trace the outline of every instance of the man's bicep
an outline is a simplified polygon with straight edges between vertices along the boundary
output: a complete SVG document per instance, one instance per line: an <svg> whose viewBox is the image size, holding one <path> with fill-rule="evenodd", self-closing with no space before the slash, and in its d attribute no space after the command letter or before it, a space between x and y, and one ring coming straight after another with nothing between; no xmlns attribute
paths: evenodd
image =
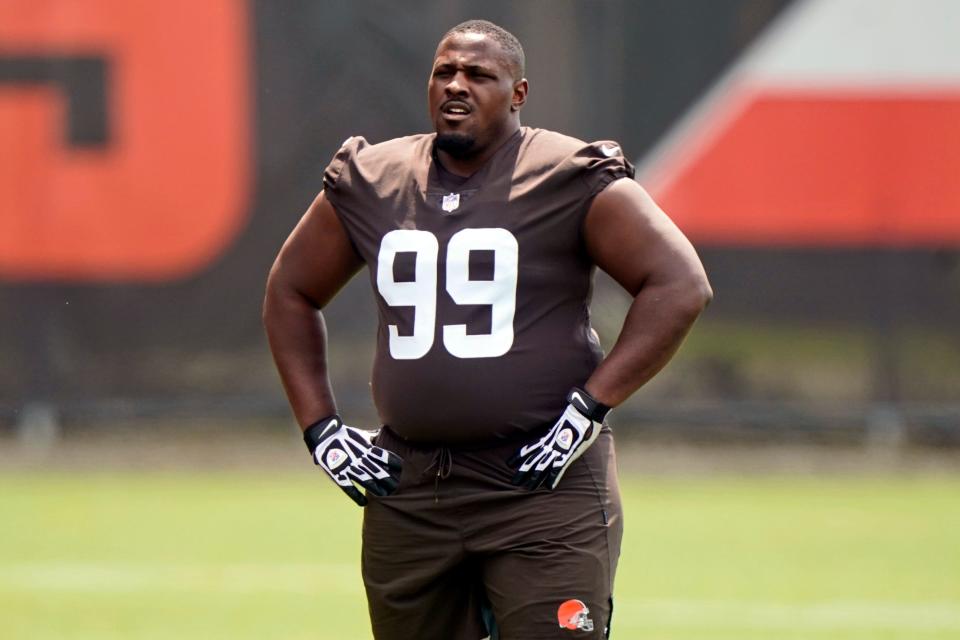
<svg viewBox="0 0 960 640"><path fill-rule="evenodd" d="M594 262L634 296L644 285L690 279L694 280L705 279L702 265L689 241L639 184L631 179L624 178L614 182L594 198L584 224L584 235L587 249Z"/></svg>
<svg viewBox="0 0 960 640"><path fill-rule="evenodd" d="M270 277L271 285L296 293L310 300L316 307L321 308L359 271L363 264L333 207L321 191L285 242L273 266Z"/></svg>

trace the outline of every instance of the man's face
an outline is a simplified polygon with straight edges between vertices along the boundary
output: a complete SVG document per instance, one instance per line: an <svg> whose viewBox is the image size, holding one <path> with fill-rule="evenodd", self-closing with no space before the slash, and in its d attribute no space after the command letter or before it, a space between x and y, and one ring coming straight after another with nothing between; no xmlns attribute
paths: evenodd
<svg viewBox="0 0 960 640"><path fill-rule="evenodd" d="M454 34L443 40L438 47L428 85L428 99L430 116L436 130L438 148L456 157L470 157L481 153L492 144L502 141L503 136L511 130L511 123L525 98L526 82L515 82L507 57L496 41L482 34L469 32Z"/></svg>

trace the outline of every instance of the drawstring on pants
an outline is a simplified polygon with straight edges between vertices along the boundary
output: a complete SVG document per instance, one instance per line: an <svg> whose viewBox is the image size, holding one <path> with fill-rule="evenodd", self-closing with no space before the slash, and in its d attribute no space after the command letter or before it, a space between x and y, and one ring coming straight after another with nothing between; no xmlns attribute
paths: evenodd
<svg viewBox="0 0 960 640"><path fill-rule="evenodd" d="M436 466L435 483L435 489L434 493L435 503L439 502L439 484L441 479L446 479L450 477L453 463L451 450L446 447L439 447L436 452L433 459L426 469L424 473L431 470Z"/></svg>

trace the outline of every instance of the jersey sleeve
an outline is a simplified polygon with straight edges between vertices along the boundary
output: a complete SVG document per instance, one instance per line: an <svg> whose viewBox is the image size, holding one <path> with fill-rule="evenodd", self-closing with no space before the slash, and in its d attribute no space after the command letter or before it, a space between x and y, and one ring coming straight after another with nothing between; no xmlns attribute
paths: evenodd
<svg viewBox="0 0 960 640"><path fill-rule="evenodd" d="M362 136L355 136L347 139L336 153L324 172L323 177L323 186L326 196L337 209L348 206L351 186L356 176L356 155L368 144Z"/></svg>
<svg viewBox="0 0 960 640"><path fill-rule="evenodd" d="M366 193L357 162L357 157L361 150L369 145L362 136L353 136L344 142L324 171L323 178L323 190L326 198L333 208L355 250L359 255L363 256L361 243L362 237L359 226L363 223L358 213L364 208L360 205Z"/></svg>
<svg viewBox="0 0 960 640"><path fill-rule="evenodd" d="M613 141L597 141L584 146L577 155L576 161L583 168L580 174L586 185L589 197L593 197L614 181L621 178L634 178L635 172L633 165L624 157L622 149L619 144Z"/></svg>

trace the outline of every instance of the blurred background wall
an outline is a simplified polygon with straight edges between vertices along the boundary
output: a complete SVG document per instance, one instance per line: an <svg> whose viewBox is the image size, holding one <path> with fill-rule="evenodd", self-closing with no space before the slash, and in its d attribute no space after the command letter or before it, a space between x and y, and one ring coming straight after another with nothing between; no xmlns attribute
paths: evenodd
<svg viewBox="0 0 960 640"><path fill-rule="evenodd" d="M660 438L789 440L943 445L960 443L960 50L950 26L960 23L960 5L949 0L873 0L415 1L405 2L182 0L154 3L0 0L0 428L49 431L154 416L272 419L289 415L260 327L260 307L265 277L279 246L321 186L322 170L345 137L359 134L374 142L427 129L425 85L436 42L449 26L477 16L512 30L525 45L531 91L523 122L588 139L617 139L640 168L638 177L698 246L717 295L673 364L617 413L626 432ZM376 317L365 277L351 283L327 310L333 376L342 412L356 422L374 419L367 385ZM613 342L629 301L610 281L600 276L594 303L595 323L607 347Z"/></svg>

